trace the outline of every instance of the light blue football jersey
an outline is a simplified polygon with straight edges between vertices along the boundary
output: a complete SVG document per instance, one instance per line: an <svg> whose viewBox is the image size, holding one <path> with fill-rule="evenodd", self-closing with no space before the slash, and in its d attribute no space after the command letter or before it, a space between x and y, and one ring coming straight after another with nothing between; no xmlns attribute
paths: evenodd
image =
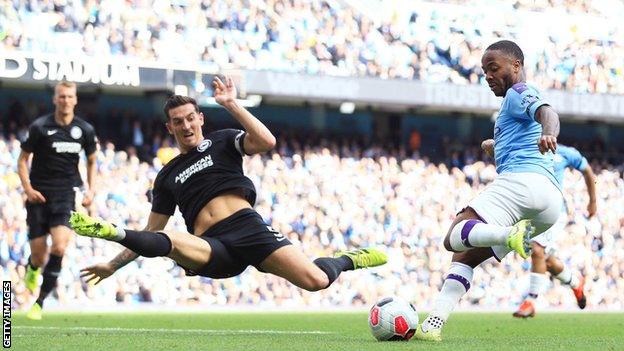
<svg viewBox="0 0 624 351"><path fill-rule="evenodd" d="M582 156L580 152L576 149L572 147L566 146L558 143L557 147L557 151L553 158L554 162L555 177L562 187L563 186L564 176L564 172L567 167L570 167L582 172L588 167L588 162L586 158Z"/></svg>
<svg viewBox="0 0 624 351"><path fill-rule="evenodd" d="M538 142L542 132L542 125L535 120L535 113L540 106L549 104L541 98L540 93L533 87L521 82L514 85L507 91L495 123L494 134L495 146L494 144L496 168L498 174L509 173L518 173L525 172L542 174L551 180L557 187L561 188L555 176L553 154L549 152L543 155L539 151Z"/></svg>

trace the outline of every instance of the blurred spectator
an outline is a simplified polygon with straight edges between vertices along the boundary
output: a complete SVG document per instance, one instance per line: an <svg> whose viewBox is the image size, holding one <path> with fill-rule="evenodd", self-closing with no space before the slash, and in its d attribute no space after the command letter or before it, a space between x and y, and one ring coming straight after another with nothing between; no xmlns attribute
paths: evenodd
<svg viewBox="0 0 624 351"><path fill-rule="evenodd" d="M527 78L540 87L592 93L624 93L624 30L620 23L624 13L624 4L617 0L589 1L585 0L447 1L380 1L270 0L248 1L238 0L138 1L89 0L85 1L4 1L0 6L0 49L82 56L109 57L122 56L133 59L192 65L221 70L237 68L345 76L375 76L383 78L417 79L429 82L452 82L458 84L473 84L481 82L480 56L486 46L500 38L516 40L525 51Z"/></svg>
<svg viewBox="0 0 624 351"><path fill-rule="evenodd" d="M384 246L392 258L388 265L372 270L342 275L339 282L326 291L312 294L301 290L276 277L264 275L251 268L239 277L223 280L184 276L184 271L169 260L139 258L97 286L81 283L78 271L89 264L108 260L121 250L121 245L77 236L69 246L56 295L50 297L49 306L74 306L79 303L97 307L150 302L161 305L176 304L282 306L300 307L361 306L371 304L381 296L398 295L417 303L419 308L427 309L441 284L450 254L441 247L441 241L456 212L497 176L493 166L480 161L466 162L462 169L399 155L405 152L376 146L362 147L352 140L336 141L324 139L311 144L304 138L280 137L279 153L245 158L245 170L257 186L258 196L256 208L266 221L311 255L319 256L356 245ZM564 191L568 206L567 234L560 239L560 256L568 265L585 273L589 308L624 309L624 207L624 183L620 170L609 167L596 170L598 182L598 215L590 220L585 217L586 194L580 173L568 172ZM91 212L129 228L142 228L150 209L147 190L163 162L155 157L153 164L144 163L107 143L98 155L99 182ZM15 170L20 143L15 139L0 139L0 260L2 276L14 281L15 304L28 307L32 298L23 287L24 264L28 254L23 196ZM514 308L528 288L528 263L510 255L501 263L488 262L476 270L475 285L461 307ZM552 306L576 310L576 302L570 290L555 283L555 287L541 298ZM184 231L185 226L178 212L168 226Z"/></svg>
<svg viewBox="0 0 624 351"><path fill-rule="evenodd" d="M156 156L160 161L163 165L167 163L176 156L177 156L179 152L177 148L173 147L169 138L167 138L163 140L162 146L159 147L156 153Z"/></svg>

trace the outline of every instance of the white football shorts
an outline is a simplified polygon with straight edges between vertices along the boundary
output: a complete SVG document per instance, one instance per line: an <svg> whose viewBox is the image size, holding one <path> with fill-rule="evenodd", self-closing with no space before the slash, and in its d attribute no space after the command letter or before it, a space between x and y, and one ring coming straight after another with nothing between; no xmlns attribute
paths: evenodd
<svg viewBox="0 0 624 351"><path fill-rule="evenodd" d="M511 226L523 219L531 219L535 228L534 236L544 233L557 222L561 212L562 194L558 187L553 184L546 176L538 173L502 173L468 204L486 223L504 226ZM492 247L493 252L499 261L512 250L505 245Z"/></svg>
<svg viewBox="0 0 624 351"><path fill-rule="evenodd" d="M564 231L565 227L568 222L568 217L566 211L561 211L559 218L555 224L550 228L541 234L536 236L531 240L537 243L541 246L545 248L545 254L549 256L553 255L557 250L557 241L560 236Z"/></svg>

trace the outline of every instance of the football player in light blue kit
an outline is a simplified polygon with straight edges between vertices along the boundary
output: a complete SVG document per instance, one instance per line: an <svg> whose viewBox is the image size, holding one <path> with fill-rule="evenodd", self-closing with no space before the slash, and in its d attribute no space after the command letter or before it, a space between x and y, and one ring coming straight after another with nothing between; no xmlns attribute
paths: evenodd
<svg viewBox="0 0 624 351"><path fill-rule="evenodd" d="M565 204L563 204L560 217L556 224L545 232L533 238L531 243L532 247L531 259L532 263L529 292L527 297L512 316L522 318L534 317L535 313L535 300L546 284L546 271L565 285L570 286L580 308L584 309L586 305L586 298L584 292L584 278L579 274L575 274L555 256L557 238L564 230L568 218ZM589 200L587 207L588 216L592 217L596 212L596 197L595 176L586 159L575 148L558 144L557 152L554 156L555 177L563 187L565 169L569 167L582 172L587 188Z"/></svg>
<svg viewBox="0 0 624 351"><path fill-rule="evenodd" d="M482 65L486 80L495 95L504 98L495 124L494 140L484 141L482 147L489 153L495 155L498 177L464 209L460 212L450 228L444 241L444 247L453 253L452 262L440 292L429 315L416 331L416 338L422 340L441 341L441 330L452 310L470 287L474 268L490 257L501 259L512 250L527 258L530 251L530 238L542 233L554 224L559 216L562 196L553 168L553 154L556 150L559 131L559 121L557 113L542 99L538 91L525 83L524 56L521 49L511 41L503 40L488 46L482 58Z"/></svg>

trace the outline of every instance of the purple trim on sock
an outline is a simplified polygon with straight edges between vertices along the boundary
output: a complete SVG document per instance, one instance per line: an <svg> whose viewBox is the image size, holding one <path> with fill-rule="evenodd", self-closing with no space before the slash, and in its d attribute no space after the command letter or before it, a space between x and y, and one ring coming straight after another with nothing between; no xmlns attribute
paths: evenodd
<svg viewBox="0 0 624 351"><path fill-rule="evenodd" d="M458 281L464 286L466 291L468 291L470 288L470 282L464 277L460 275L451 273L445 278L448 279L452 279Z"/></svg>
<svg viewBox="0 0 624 351"><path fill-rule="evenodd" d="M502 262L502 259L497 256L493 248L491 246L490 249L492 257L494 257L499 263Z"/></svg>
<svg viewBox="0 0 624 351"><path fill-rule="evenodd" d="M474 219L470 219L464 225L461 231L461 239L463 243L466 247L473 247L469 242L468 238L470 232L475 225L482 222L478 220Z"/></svg>

